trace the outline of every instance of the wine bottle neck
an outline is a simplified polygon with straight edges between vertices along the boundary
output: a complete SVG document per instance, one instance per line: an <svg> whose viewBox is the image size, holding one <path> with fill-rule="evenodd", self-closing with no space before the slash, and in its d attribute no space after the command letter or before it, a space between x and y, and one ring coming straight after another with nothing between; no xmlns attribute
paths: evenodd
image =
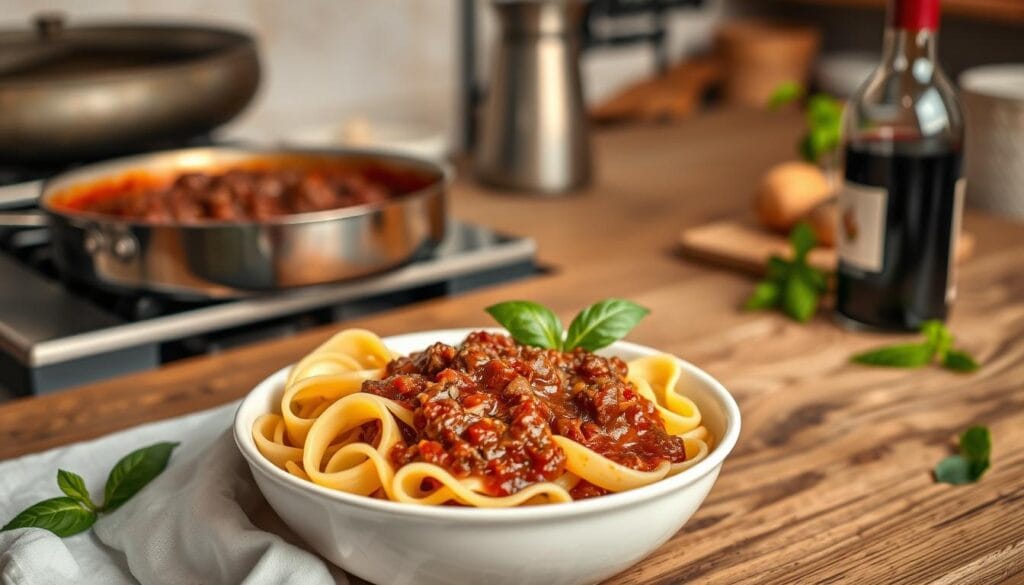
<svg viewBox="0 0 1024 585"><path fill-rule="evenodd" d="M895 27L891 25L886 29L884 38L883 59L884 65L893 70L900 71L904 70L923 60L927 61L933 64L937 62L937 31L928 29L912 29Z"/></svg>

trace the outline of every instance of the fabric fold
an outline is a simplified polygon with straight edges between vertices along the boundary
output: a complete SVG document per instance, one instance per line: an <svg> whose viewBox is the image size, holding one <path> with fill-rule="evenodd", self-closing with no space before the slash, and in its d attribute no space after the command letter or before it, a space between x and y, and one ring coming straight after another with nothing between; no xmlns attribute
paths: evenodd
<svg viewBox="0 0 1024 585"><path fill-rule="evenodd" d="M308 550L266 503L229 431L237 403L169 420L147 424L92 440L0 462L0 525L36 501L60 495L55 480L57 469L70 469L83 477L95 499L102 499L103 483L116 460L133 450L158 441L181 441L164 472L117 510L100 518L90 531L62 539L43 529L31 528L0 532L0 585L130 584L159 585L169 584L324 585L350 583L344 572Z"/></svg>
<svg viewBox="0 0 1024 585"><path fill-rule="evenodd" d="M257 527L252 520L267 505L258 490L243 459L238 452L230 432L225 432L205 450L194 454L187 460L182 456L142 491L119 509L98 521L93 530L103 543L125 554L131 572L142 584L151 585L197 583L304 584L337 582L324 561L280 536ZM294 538L283 524L275 518L273 529Z"/></svg>

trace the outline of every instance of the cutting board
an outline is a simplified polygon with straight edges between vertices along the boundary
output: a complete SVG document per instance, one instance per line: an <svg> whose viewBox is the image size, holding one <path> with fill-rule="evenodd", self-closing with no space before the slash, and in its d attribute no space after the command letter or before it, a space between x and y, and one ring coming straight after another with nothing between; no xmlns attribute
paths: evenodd
<svg viewBox="0 0 1024 585"><path fill-rule="evenodd" d="M735 219L720 221L683 230L679 236L683 252L686 256L736 270L759 275L763 274L768 260L773 254L788 258L791 254L791 248L785 236L767 230L754 224ZM835 248L819 247L811 251L808 258L810 264L820 269L830 272L834 271L837 263L837 254ZM961 263L969 257L973 251L975 241L972 234L963 232L957 242L956 261Z"/></svg>

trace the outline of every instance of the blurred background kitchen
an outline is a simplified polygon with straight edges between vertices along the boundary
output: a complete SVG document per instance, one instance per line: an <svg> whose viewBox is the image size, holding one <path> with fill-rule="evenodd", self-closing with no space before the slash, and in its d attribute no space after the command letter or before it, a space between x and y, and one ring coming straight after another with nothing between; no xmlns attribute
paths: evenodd
<svg viewBox="0 0 1024 585"><path fill-rule="evenodd" d="M151 0L98 0L85 3L70 1L5 0L3 15L5 27L27 26L41 11L63 11L71 23L81 20L183 20L235 26L253 34L258 41L264 76L258 96L231 130L247 136L281 138L301 127L362 116L404 117L442 128L451 144L458 145L462 115L460 99L461 34L460 17L468 2L453 0L314 0L298 5L270 0L213 0L170 2ZM878 63L884 17L884 0L772 0L626 1L608 4L649 6L648 13L603 20L619 30L664 30L663 51L671 64L712 50L716 31L730 20L749 17L777 18L818 28L821 34L820 53L815 51L818 62L841 62L842 73L854 78ZM989 63L1020 62L1024 57L1024 9L1017 0L944 0L941 60L948 74L955 77L969 67ZM631 83L651 76L658 68L658 48L640 39L613 46L595 47L582 55L581 71L587 103L598 104ZM480 76L486 78L497 22L488 2L476 2L478 29L475 45ZM844 78L829 88L842 89Z"/></svg>
<svg viewBox="0 0 1024 585"><path fill-rule="evenodd" d="M99 0L90 2L5 0L3 28L31 30L38 19L68 27L91 22L180 22L227 26L253 35L262 65L258 91L240 116L198 141L313 146L385 146L437 160L454 158L465 172L486 134L480 113L488 87L494 85L493 56L501 43L495 7L483 0L313 0L299 3L265 0ZM52 284L57 279L45 251L45 233L19 230L16 235L0 230L0 281L19 282L0 294L0 396L51 391L319 324L537 272L536 249L528 232L507 235L465 225L455 230L457 243L395 275L331 289L315 299L308 295L189 304L144 294L119 297ZM885 0L593 0L568 34L583 47L578 68L587 123L577 128L586 146L591 128L628 124L667 124L721 108L763 109L781 84L792 82L846 99L879 63L885 17ZM954 81L969 69L989 64L1017 64L1017 69L999 70L982 80L982 85L1009 86L999 110L1007 116L987 123L1018 130L1003 133L998 151L1005 174L988 198L967 198L1009 216L1024 216L1024 144L1024 104L1020 67L1024 60L1024 4L1019 0L945 0L943 10L939 61ZM59 172L61 167L0 161L0 205L18 211L30 206L34 191L10 189ZM21 307L27 281L41 274L36 308ZM582 167L566 189L585 187L591 179L588 168ZM587 152L568 152L567 158L590 162ZM565 74L575 75L574 59Z"/></svg>

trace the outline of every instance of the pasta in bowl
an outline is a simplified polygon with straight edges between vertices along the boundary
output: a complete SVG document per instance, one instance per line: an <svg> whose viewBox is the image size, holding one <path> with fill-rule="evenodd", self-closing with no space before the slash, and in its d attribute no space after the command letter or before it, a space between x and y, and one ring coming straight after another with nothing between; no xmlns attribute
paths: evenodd
<svg viewBox="0 0 1024 585"><path fill-rule="evenodd" d="M496 331L446 330L381 339L366 330L349 330L339 333L293 367L282 370L258 386L241 404L235 422L235 437L263 494L285 522L323 556L362 578L381 583L588 583L610 576L643 558L677 531L704 499L739 433L739 414L734 401L716 381L690 364L648 348L621 341L598 353L527 347Z"/></svg>

